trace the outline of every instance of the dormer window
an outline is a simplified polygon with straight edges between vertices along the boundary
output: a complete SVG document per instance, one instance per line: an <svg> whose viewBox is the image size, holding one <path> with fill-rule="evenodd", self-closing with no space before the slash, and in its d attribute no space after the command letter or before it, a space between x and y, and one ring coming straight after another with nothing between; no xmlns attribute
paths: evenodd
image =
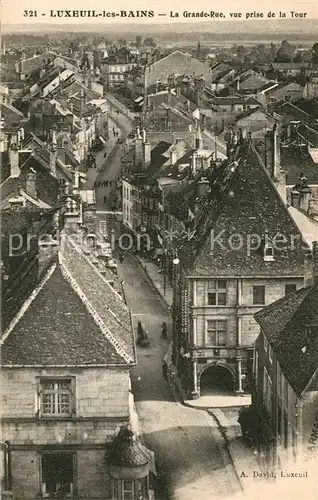
<svg viewBox="0 0 318 500"><path fill-rule="evenodd" d="M274 249L273 245L269 244L265 244L264 247L264 261L274 261Z"/></svg>

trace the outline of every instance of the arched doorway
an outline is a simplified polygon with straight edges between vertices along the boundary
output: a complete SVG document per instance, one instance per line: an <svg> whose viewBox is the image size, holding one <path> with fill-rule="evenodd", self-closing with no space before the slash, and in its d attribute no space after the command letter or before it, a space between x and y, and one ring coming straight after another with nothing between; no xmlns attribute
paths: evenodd
<svg viewBox="0 0 318 500"><path fill-rule="evenodd" d="M210 394L214 394L233 393L235 390L235 377L230 367L223 364L214 365L213 364L204 369L201 375L200 380L200 395L202 396Z"/></svg>

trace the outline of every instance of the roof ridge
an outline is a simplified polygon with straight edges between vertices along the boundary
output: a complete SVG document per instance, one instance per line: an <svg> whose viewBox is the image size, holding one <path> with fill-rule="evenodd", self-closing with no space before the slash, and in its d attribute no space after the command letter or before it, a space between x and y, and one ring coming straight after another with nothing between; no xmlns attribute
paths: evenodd
<svg viewBox="0 0 318 500"><path fill-rule="evenodd" d="M15 326L19 323L20 319L24 316L24 314L35 299L46 283L52 275L58 265L55 263L49 269L44 277L36 287L25 301L19 311L10 323L3 335L0 341L0 345L4 345L3 344Z"/></svg>
<svg viewBox="0 0 318 500"><path fill-rule="evenodd" d="M87 262L94 270L103 281L107 284L110 289L110 291L116 295L121 301L123 305L127 307L128 310L130 310L129 309L124 302L122 298L119 293L115 290L113 288L109 283L104 277L99 270L91 261L88 257L82 250L75 242L72 238L69 238L69 242L72 244L76 251L80 252L83 257Z"/></svg>
<svg viewBox="0 0 318 500"><path fill-rule="evenodd" d="M288 209L288 208L287 204L285 204L276 187L274 182L265 166L263 161L260 155L253 144L251 144L251 150L259 161L260 166L264 172L273 188L274 188L275 195L279 201L281 205L282 208L288 216L291 221L292 224L297 231L300 235L303 242L304 243L308 246L308 245L304 238L302 233Z"/></svg>
<svg viewBox="0 0 318 500"><path fill-rule="evenodd" d="M84 293L69 272L64 261L63 257L59 253L59 264L63 277L69 282L73 289L79 297L90 313L103 334L106 338L113 346L116 350L117 354L123 358L125 362L129 364L133 362L131 358L124 350L111 332L106 326L104 322L100 317L93 307Z"/></svg>

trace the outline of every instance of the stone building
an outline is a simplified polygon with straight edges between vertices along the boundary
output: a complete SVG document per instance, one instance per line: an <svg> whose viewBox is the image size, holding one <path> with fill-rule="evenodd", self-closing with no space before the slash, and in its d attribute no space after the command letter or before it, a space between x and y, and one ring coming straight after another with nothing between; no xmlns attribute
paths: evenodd
<svg viewBox="0 0 318 500"><path fill-rule="evenodd" d="M136 364L134 339L130 312L123 299L105 276L103 269L108 261L101 248L99 255L92 254L85 244L85 235L74 237L73 230L78 224L79 214L74 200L68 199L64 216L66 230L57 242L52 238L40 244L37 260L38 283L29 294L21 308L7 327L2 337L1 373L2 377L2 440L6 442L8 471L4 486L12 491L15 499L53 498L82 498L98 500L111 498L109 464L106 457L119 428L132 422L133 408L129 369Z"/></svg>
<svg viewBox="0 0 318 500"><path fill-rule="evenodd" d="M271 175L266 169L250 140L240 139L227 161L211 167L205 186L205 195L197 198L194 224L191 232L177 249L180 263L177 267L174 294L174 358L185 384L194 398L213 389L242 392L248 388L248 380L252 374L253 344L259 333L259 326L253 317L257 310L302 286L304 273L303 260L304 242L298 228L289 214L283 199L282 187L279 183L280 173L277 169L277 163ZM276 189L275 182L281 192Z"/></svg>
<svg viewBox="0 0 318 500"><path fill-rule="evenodd" d="M253 406L258 414L265 417L275 439L275 445L271 459L279 469L300 460L307 471L312 470L310 464L316 469L318 416L318 371L317 367L318 345L318 242L313 242L313 252L308 252L306 259L305 287L275 302L256 313L255 317L261 328L261 332L255 343L254 376Z"/></svg>
<svg viewBox="0 0 318 500"><path fill-rule="evenodd" d="M177 76L184 75L202 77L208 86L212 81L212 73L208 64L202 62L194 58L188 54L183 53L179 51L176 51L163 58L145 67L145 89L154 85L160 80L161 83L168 82L170 76L173 75Z"/></svg>

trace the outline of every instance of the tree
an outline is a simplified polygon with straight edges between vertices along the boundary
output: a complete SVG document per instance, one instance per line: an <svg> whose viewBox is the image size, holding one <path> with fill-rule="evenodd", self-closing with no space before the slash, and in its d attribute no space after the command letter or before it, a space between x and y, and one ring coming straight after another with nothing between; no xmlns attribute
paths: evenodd
<svg viewBox="0 0 318 500"><path fill-rule="evenodd" d="M155 47L156 45L156 44L153 39L152 37L148 37L144 39L143 44L145 46L151 47Z"/></svg>
<svg viewBox="0 0 318 500"><path fill-rule="evenodd" d="M136 47L139 48L141 47L142 39L142 37L138 35L138 36L135 37Z"/></svg>
<svg viewBox="0 0 318 500"><path fill-rule="evenodd" d="M237 56L237 57L241 59L243 58L245 53L245 49L243 45L239 45L236 50Z"/></svg>
<svg viewBox="0 0 318 500"><path fill-rule="evenodd" d="M318 63L318 43L315 43L312 48L311 52L312 58L311 58L313 63Z"/></svg>
<svg viewBox="0 0 318 500"><path fill-rule="evenodd" d="M275 62L290 62L292 59L293 53L293 49L291 44L286 40L284 40L278 50L276 57Z"/></svg>
<svg viewBox="0 0 318 500"><path fill-rule="evenodd" d="M276 57L277 49L276 50L276 45L273 43L271 43L270 50L270 58L272 62Z"/></svg>

